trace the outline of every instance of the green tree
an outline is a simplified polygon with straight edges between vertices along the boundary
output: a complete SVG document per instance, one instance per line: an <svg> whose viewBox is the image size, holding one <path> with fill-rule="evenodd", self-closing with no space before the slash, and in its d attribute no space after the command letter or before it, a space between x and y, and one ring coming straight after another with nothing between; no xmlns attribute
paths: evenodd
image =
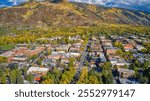
<svg viewBox="0 0 150 101"><path fill-rule="evenodd" d="M17 84L23 84L24 82L22 77L21 70L18 70L16 76L17 74L16 78L17 76L16 80L17 78Z"/></svg>
<svg viewBox="0 0 150 101"><path fill-rule="evenodd" d="M93 76L89 76L89 84L99 84L99 82L96 76L92 75Z"/></svg>
<svg viewBox="0 0 150 101"><path fill-rule="evenodd" d="M27 79L31 85L33 83L34 79L33 75L30 73L29 75L28 73Z"/></svg>
<svg viewBox="0 0 150 101"><path fill-rule="evenodd" d="M17 74L16 69L15 69L11 71L9 76L12 84L16 84L17 82Z"/></svg>
<svg viewBox="0 0 150 101"><path fill-rule="evenodd" d="M24 67L22 70L24 75L24 79L27 79L27 67Z"/></svg>
<svg viewBox="0 0 150 101"><path fill-rule="evenodd" d="M6 84L6 76L4 74L1 78L0 76L0 83L2 84Z"/></svg>
<svg viewBox="0 0 150 101"><path fill-rule="evenodd" d="M69 61L68 67L69 65L69 67L73 67L75 60L75 58L70 58Z"/></svg>
<svg viewBox="0 0 150 101"><path fill-rule="evenodd" d="M103 83L108 84L112 84L113 82L113 77L111 67L111 63L109 62L108 62L104 63L104 65L102 67L102 73Z"/></svg>

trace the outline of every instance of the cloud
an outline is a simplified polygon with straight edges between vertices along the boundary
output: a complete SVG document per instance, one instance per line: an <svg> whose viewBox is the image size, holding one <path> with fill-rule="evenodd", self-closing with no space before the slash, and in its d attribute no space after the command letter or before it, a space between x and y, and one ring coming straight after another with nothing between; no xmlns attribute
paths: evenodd
<svg viewBox="0 0 150 101"><path fill-rule="evenodd" d="M82 2L87 3L100 5L110 7L118 7L130 9L142 10L149 11L150 13L150 0L70 0L68 1ZM22 2L28 1L30 0L2 0L3 2L10 2L13 4L11 5L16 5ZM42 0L36 0L39 1L44 1ZM5 3L4 4L3 6L6 5Z"/></svg>
<svg viewBox="0 0 150 101"><path fill-rule="evenodd" d="M1 4L0 3L0 8L5 7L7 7L7 5Z"/></svg>
<svg viewBox="0 0 150 101"><path fill-rule="evenodd" d="M150 13L150 0L68 0L70 1L74 1L88 3L88 2L99 5L110 7L118 7L130 9L143 10L149 11Z"/></svg>

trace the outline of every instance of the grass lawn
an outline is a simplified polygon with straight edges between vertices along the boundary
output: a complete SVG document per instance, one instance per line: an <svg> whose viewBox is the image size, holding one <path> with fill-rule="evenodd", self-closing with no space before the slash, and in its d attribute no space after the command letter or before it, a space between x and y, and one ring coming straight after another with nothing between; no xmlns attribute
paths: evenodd
<svg viewBox="0 0 150 101"><path fill-rule="evenodd" d="M15 45L0 45L0 50L9 50L13 48L14 48Z"/></svg>

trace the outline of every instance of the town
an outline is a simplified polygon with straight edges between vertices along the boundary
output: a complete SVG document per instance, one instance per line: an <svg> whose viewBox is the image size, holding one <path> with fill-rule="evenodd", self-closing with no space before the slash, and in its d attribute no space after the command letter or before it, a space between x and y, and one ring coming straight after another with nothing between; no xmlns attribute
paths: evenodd
<svg viewBox="0 0 150 101"><path fill-rule="evenodd" d="M148 36L143 35L127 34L127 33L119 36L114 34L106 35L102 33L97 34L91 34L87 36L83 37L80 35L70 36L66 37L62 36L47 38L40 38L35 42L22 43L15 45L12 49L6 50L0 50L0 73L2 76L0 80L0 83L14 84L18 83L19 84L33 84L60 83L60 84L64 83L73 84L84 83L117 84L136 84L149 83L149 78L146 76L149 75L150 69L149 70L150 64L150 54L147 48L142 43L149 43ZM6 67L10 73L4 75L3 72ZM88 73L90 75L88 83L86 80ZM59 80L51 80L56 77ZM46 79L50 77L51 79Z"/></svg>

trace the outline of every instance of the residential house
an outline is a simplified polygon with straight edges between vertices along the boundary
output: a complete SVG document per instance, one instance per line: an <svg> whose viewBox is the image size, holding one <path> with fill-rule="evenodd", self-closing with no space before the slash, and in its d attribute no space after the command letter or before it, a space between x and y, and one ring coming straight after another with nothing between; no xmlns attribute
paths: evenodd
<svg viewBox="0 0 150 101"><path fill-rule="evenodd" d="M106 55L115 55L117 50L121 50L119 48L115 47L108 47L104 48L106 49Z"/></svg>
<svg viewBox="0 0 150 101"><path fill-rule="evenodd" d="M145 49L144 47L140 45L137 45L135 46L138 51L142 51L140 50Z"/></svg>
<svg viewBox="0 0 150 101"><path fill-rule="evenodd" d="M27 74L31 74L30 73L32 74L41 75L41 76L46 74L49 70L49 68L46 68L42 67L44 68L36 67L30 67L27 72Z"/></svg>
<svg viewBox="0 0 150 101"><path fill-rule="evenodd" d="M129 43L131 44L126 44L123 46L125 51L128 52L126 51L130 51L134 49L134 48L133 44Z"/></svg>
<svg viewBox="0 0 150 101"><path fill-rule="evenodd" d="M24 51L25 56L29 57L40 54L40 53L44 51L45 47L37 47L34 49L29 49Z"/></svg>
<svg viewBox="0 0 150 101"><path fill-rule="evenodd" d="M129 63L127 62L122 58L118 56L109 56L109 61L111 62L112 66L116 66L115 65L118 67L121 67L127 65L125 66L129 66Z"/></svg>
<svg viewBox="0 0 150 101"><path fill-rule="evenodd" d="M129 78L134 76L135 72L136 71L128 69L122 68L118 68L117 71L118 69L119 75L121 78Z"/></svg>
<svg viewBox="0 0 150 101"><path fill-rule="evenodd" d="M103 47L111 47L112 45L112 44L111 40L105 39L103 39L101 40Z"/></svg>

